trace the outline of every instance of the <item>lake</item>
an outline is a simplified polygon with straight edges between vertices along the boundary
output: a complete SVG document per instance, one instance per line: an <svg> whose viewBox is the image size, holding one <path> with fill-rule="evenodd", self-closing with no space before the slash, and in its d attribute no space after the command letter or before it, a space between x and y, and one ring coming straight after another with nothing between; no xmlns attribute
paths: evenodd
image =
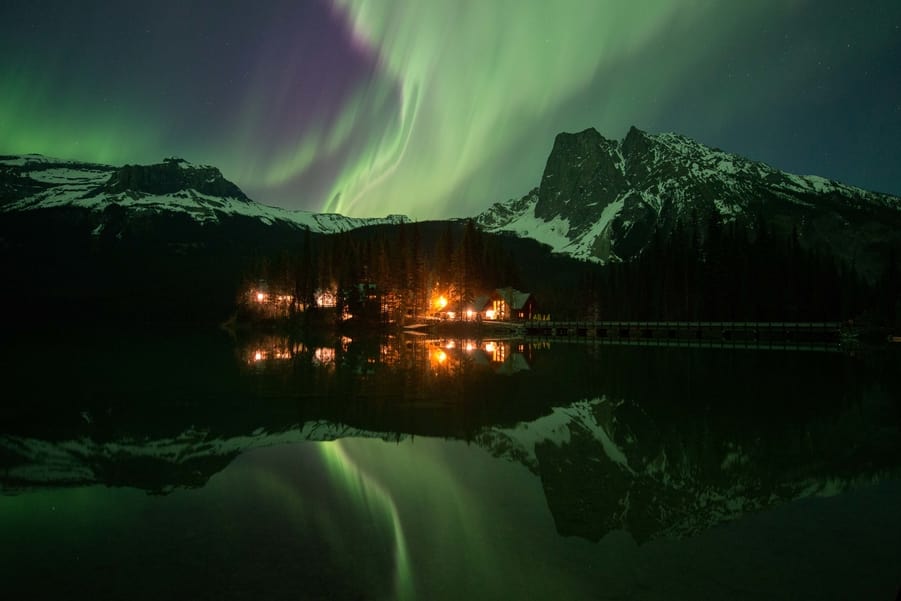
<svg viewBox="0 0 901 601"><path fill-rule="evenodd" d="M459 339L409 335L293 337L270 333L181 330L129 331L86 330L8 335L3 350L4 401L0 410L0 561L5 592L12 598L105 599L755 599L895 599L901 579L901 360L898 351L823 347L816 350L595 345L543 340Z"/></svg>

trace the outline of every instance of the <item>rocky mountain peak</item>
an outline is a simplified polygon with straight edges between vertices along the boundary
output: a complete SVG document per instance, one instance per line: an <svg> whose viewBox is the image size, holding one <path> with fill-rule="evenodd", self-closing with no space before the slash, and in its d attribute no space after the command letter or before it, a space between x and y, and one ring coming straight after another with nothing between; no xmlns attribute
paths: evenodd
<svg viewBox="0 0 901 601"><path fill-rule="evenodd" d="M557 215L575 222L583 221L612 202L618 190L625 183L622 157L618 142L606 139L593 127L574 134L562 133L556 137L553 149L548 159L539 189L535 215L543 219L552 219Z"/></svg>
<svg viewBox="0 0 901 601"><path fill-rule="evenodd" d="M251 202L239 187L225 178L217 168L204 165L194 165L180 158L172 157L164 159L161 163L147 165L124 165L112 174L104 187L104 192L115 193L124 193L131 192L156 195L165 195L172 194L185 190L194 190L202 194L222 198L231 198L247 202Z"/></svg>
<svg viewBox="0 0 901 601"><path fill-rule="evenodd" d="M627 158L636 157L647 153L651 147L653 142L647 133L632 125L622 143L622 153Z"/></svg>

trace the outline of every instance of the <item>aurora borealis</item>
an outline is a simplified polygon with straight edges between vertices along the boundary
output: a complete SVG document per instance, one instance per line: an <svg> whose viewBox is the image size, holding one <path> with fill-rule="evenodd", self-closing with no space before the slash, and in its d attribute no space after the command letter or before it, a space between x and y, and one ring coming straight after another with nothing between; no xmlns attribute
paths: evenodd
<svg viewBox="0 0 901 601"><path fill-rule="evenodd" d="M132 2L12 0L0 7L0 153L31 153L107 163L154 162L171 155L217 166L256 200L274 205L363 216L405 213L417 219L474 214L496 201L522 195L537 184L555 133L594 127L607 137L621 137L631 124L650 131L674 131L792 172L814 173L879 191L901 194L896 147L901 128L901 5L895 0L875 0L863 6L832 0L762 0L757 2L649 0L627 3L614 0L547 2L539 0L472 2L453 0L374 2L365 0Z"/></svg>

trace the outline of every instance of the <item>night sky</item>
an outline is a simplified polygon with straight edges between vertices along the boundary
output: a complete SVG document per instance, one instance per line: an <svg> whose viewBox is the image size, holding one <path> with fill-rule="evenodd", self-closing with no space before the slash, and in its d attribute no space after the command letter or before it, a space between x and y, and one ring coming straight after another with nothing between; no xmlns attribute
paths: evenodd
<svg viewBox="0 0 901 601"><path fill-rule="evenodd" d="M114 164L159 162L166 155L217 166L254 199L268 204L361 216L405 213L417 219L473 215L493 202L520 196L537 185L556 133L594 127L607 137L623 137L631 124L652 132L674 131L792 172L816 174L879 191L901 194L901 1L873 0L863 3L829 0L588 0L581 2L534 0L277 0L79 1L5 0L0 6L0 153L31 153Z"/></svg>

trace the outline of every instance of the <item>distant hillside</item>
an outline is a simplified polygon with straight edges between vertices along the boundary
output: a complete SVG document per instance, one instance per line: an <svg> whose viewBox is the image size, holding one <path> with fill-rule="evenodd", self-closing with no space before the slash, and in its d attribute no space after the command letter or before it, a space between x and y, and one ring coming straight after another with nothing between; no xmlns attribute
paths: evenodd
<svg viewBox="0 0 901 601"><path fill-rule="evenodd" d="M335 214L320 214L307 211L293 211L261 204L248 198L240 188L225 178L217 168L206 165L194 165L182 159L170 158L154 165L126 165L121 167L59 160L38 155L0 156L0 212L18 212L56 209L87 209L87 220L94 224L92 234L99 235L111 227L116 235L127 235L122 219L138 218L145 222L154 217L182 215L201 226L233 219L249 219L267 225L325 233L341 232L366 225L409 221L405 216L393 215L383 218L353 218Z"/></svg>

